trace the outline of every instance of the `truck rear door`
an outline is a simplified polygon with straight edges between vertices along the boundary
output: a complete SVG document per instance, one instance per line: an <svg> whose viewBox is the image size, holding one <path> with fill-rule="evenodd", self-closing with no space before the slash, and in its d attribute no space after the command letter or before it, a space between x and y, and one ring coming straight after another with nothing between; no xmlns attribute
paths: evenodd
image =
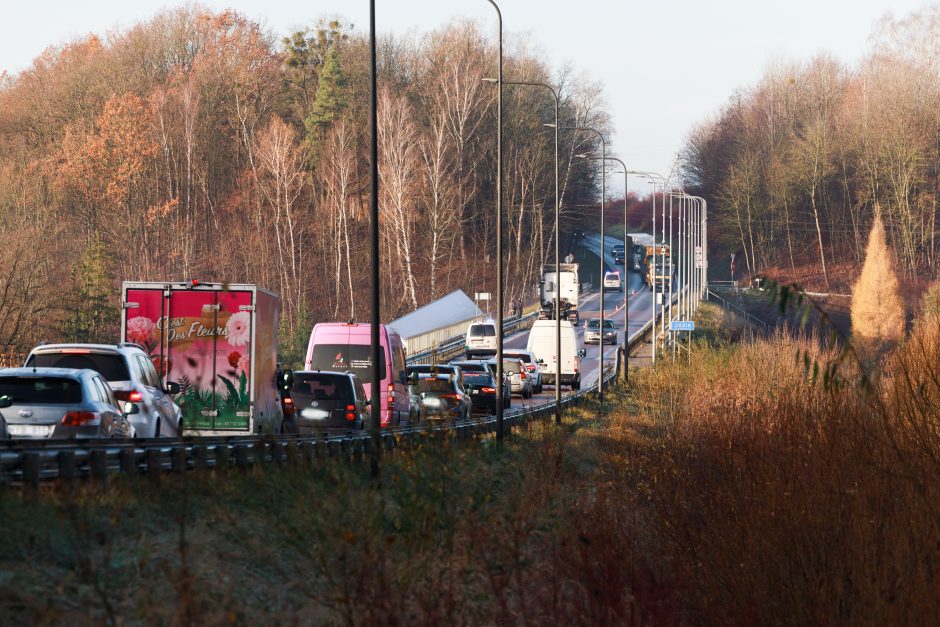
<svg viewBox="0 0 940 627"><path fill-rule="evenodd" d="M252 293L247 291L206 290L173 288L165 289L143 289L129 288L126 293L125 316L125 340L144 345L163 379L178 382L182 390L177 401L183 411L183 430L248 430L250 425L251 344L254 330Z"/></svg>

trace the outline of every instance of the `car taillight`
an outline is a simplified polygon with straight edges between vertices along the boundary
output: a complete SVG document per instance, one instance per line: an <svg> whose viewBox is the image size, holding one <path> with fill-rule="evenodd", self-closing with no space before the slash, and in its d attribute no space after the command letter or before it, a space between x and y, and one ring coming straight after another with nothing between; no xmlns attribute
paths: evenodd
<svg viewBox="0 0 940 627"><path fill-rule="evenodd" d="M535 368L535 364L527 364L527 370L530 372L534 372L536 367Z"/></svg>
<svg viewBox="0 0 940 627"><path fill-rule="evenodd" d="M345 420L352 421L356 419L355 411L355 405L350 404L346 406Z"/></svg>
<svg viewBox="0 0 940 627"><path fill-rule="evenodd" d="M137 391L131 391L129 395L129 401L134 402L139 402L143 400L143 396L141 392Z"/></svg>
<svg viewBox="0 0 940 627"><path fill-rule="evenodd" d="M445 393L440 395L442 396L440 397L450 400L460 400L460 395L456 393Z"/></svg>
<svg viewBox="0 0 940 627"><path fill-rule="evenodd" d="M124 401L135 402L140 402L143 400L143 396L141 392L133 390L124 390L122 391L115 391L114 395L117 400Z"/></svg>
<svg viewBox="0 0 940 627"><path fill-rule="evenodd" d="M295 409L293 401L291 397L287 396L282 399L283 411L284 415L293 415Z"/></svg>
<svg viewBox="0 0 940 627"><path fill-rule="evenodd" d="M484 393L491 393L495 394L497 390L495 389L497 388L489 387L482 387L481 390Z"/></svg>
<svg viewBox="0 0 940 627"><path fill-rule="evenodd" d="M520 374L522 380L526 380L527 376L525 371L521 369Z"/></svg>
<svg viewBox="0 0 940 627"><path fill-rule="evenodd" d="M99 418L99 414L93 412L77 411L68 411L61 420L61 424L65 426L81 426L89 423L96 422Z"/></svg>

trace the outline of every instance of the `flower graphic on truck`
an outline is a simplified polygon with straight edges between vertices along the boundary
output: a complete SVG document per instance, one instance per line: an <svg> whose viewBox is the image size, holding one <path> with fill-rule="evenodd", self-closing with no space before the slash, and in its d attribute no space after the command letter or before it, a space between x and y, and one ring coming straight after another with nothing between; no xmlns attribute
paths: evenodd
<svg viewBox="0 0 940 627"><path fill-rule="evenodd" d="M243 346L247 344L250 338L250 317L249 312L239 312L231 315L226 324L226 334L228 343L233 346Z"/></svg>
<svg viewBox="0 0 940 627"><path fill-rule="evenodd" d="M149 349L151 348L153 332L155 327L154 323L150 318L143 316L138 316L127 320L126 335L128 341L141 345Z"/></svg>

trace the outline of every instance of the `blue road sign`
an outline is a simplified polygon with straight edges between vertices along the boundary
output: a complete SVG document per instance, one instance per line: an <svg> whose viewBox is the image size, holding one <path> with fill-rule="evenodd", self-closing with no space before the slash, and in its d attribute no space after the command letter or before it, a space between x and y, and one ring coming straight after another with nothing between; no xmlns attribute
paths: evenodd
<svg viewBox="0 0 940 627"><path fill-rule="evenodd" d="M673 331L695 331L695 321L688 321L676 320L671 322L670 329Z"/></svg>

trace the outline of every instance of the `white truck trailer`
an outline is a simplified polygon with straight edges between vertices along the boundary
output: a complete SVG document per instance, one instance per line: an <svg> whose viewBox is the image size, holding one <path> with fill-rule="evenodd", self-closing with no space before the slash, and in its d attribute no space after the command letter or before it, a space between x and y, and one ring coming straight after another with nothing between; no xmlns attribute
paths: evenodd
<svg viewBox="0 0 940 627"><path fill-rule="evenodd" d="M577 263L562 263L557 270L555 264L546 264L542 266L542 279L540 287L540 300L544 311L550 311L552 320L556 315L555 309L556 289L559 293L561 304L560 312L563 319L567 319L576 327L579 323L579 316L578 309L580 292L579 273L579 267Z"/></svg>

